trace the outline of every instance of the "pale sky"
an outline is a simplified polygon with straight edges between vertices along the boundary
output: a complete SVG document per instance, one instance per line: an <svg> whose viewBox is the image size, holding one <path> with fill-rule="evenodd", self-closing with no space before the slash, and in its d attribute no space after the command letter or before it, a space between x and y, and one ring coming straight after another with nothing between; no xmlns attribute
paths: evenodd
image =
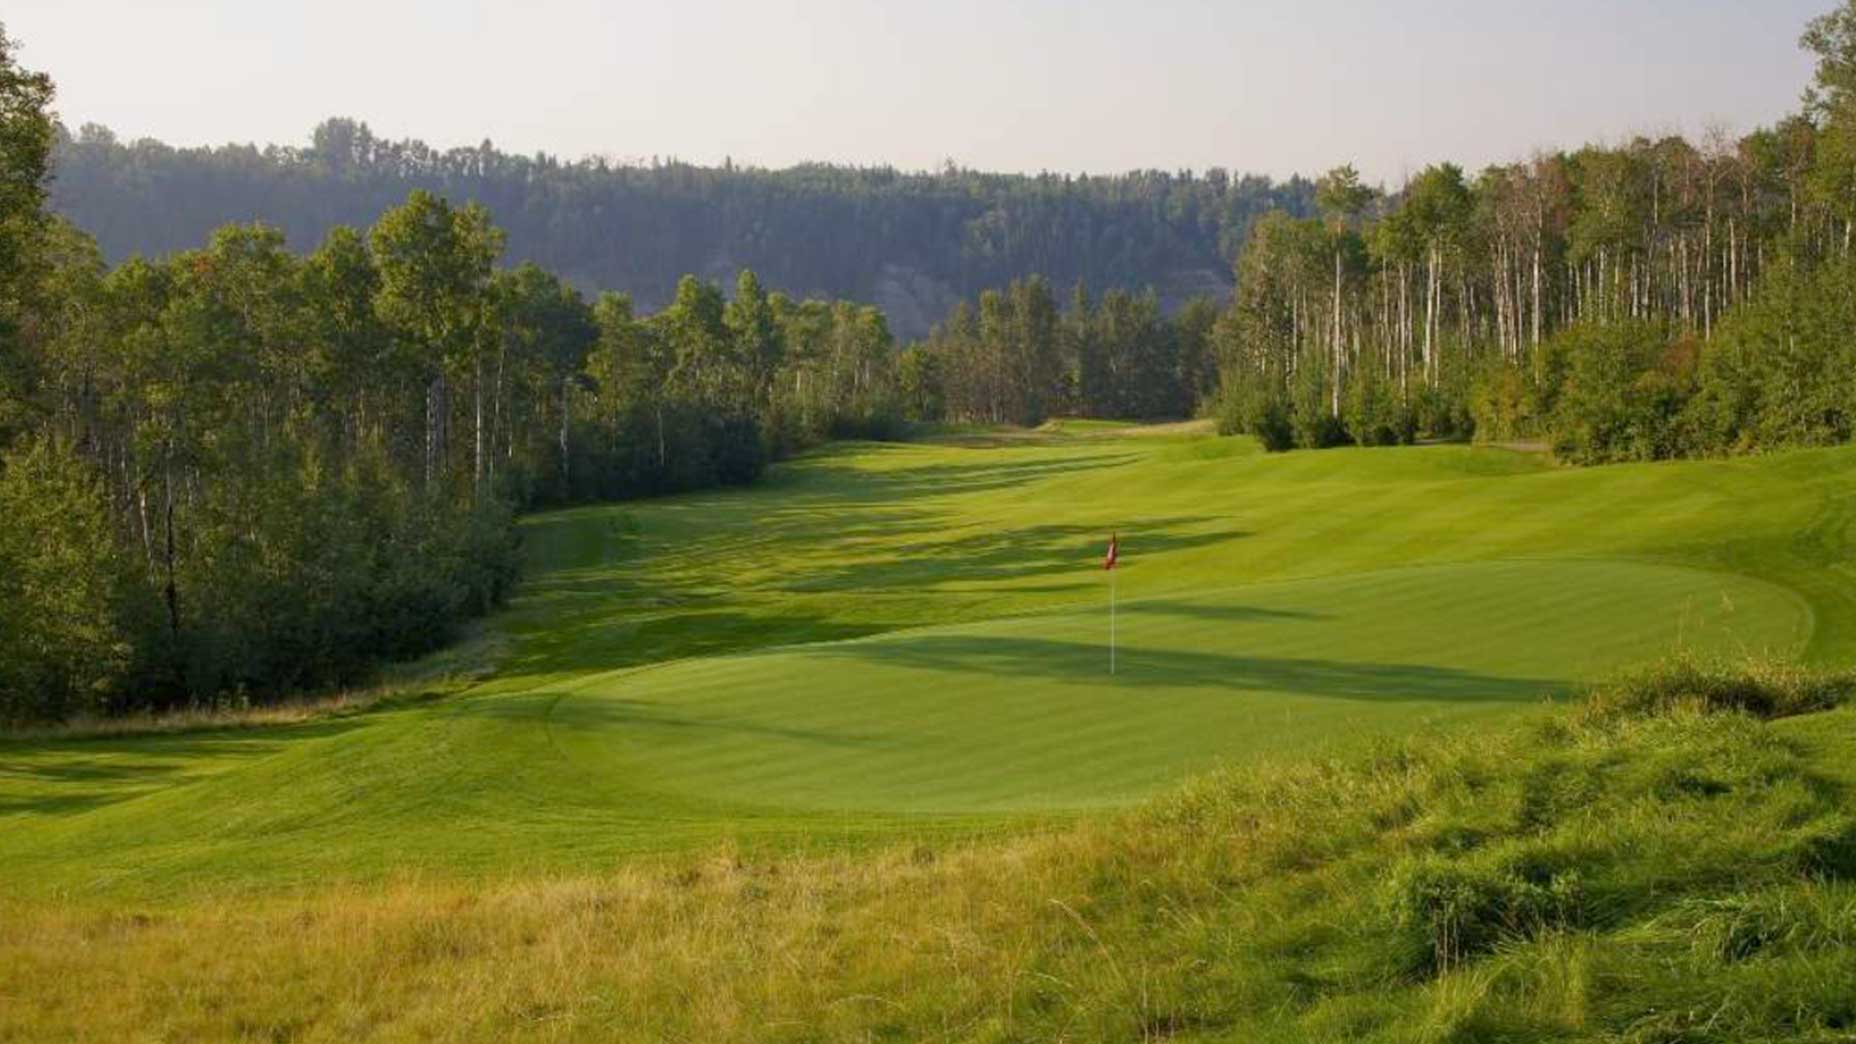
<svg viewBox="0 0 1856 1044"><path fill-rule="evenodd" d="M1095 172L1218 167L1283 176L1355 162L1371 180L1393 181L1439 158L1475 167L1545 148L1671 131L1748 130L1794 109L1812 65L1795 45L1804 23L1837 0L1408 0L1392 4L1327 0L1151 0L1116 4L1046 0L724 0L605 4L586 0L272 3L265 0L9 0L0 16L27 66L52 73L66 124L103 123L125 138L152 136L177 144L306 142L312 125L333 114L364 119L383 137L419 137L440 148L492 139L509 151L754 164L779 167L806 160L928 168L947 160L985 170Z"/></svg>

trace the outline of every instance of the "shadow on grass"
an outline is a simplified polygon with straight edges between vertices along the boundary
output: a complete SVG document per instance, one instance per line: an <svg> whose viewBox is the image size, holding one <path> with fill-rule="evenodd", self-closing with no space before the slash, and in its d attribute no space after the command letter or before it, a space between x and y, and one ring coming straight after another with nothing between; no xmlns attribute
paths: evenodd
<svg viewBox="0 0 1856 1044"><path fill-rule="evenodd" d="M1124 615L1180 616L1200 619L1239 622L1266 620L1288 620L1311 621L1329 618L1328 614L1299 610L1282 610L1232 604L1217 604L1170 599L1144 599L1125 603L1117 610Z"/></svg>
<svg viewBox="0 0 1856 1044"><path fill-rule="evenodd" d="M906 589L953 582L987 582L1090 572L1098 566L1109 535L1100 524L1049 524L987 531L949 540L898 545L889 557L839 566L809 569L785 589L791 591ZM1139 556L1194 549L1246 538L1251 534L1236 530L1203 531L1205 526L1226 521L1213 515L1144 520L1128 531L1121 547L1124 561L1137 560Z"/></svg>
<svg viewBox="0 0 1856 1044"><path fill-rule="evenodd" d="M559 706L551 719L555 724L575 726L615 726L669 734L710 732L811 743L847 749L857 748L895 747L898 736L798 728L728 719L705 720L671 713L666 707L649 702L609 697L571 696Z"/></svg>
<svg viewBox="0 0 1856 1044"><path fill-rule="evenodd" d="M1043 480L1123 465L1144 458L1141 452L1122 451L1079 454L1020 461L984 462L983 454L975 453L972 459L894 469L874 469L840 465L829 454L805 459L778 473L770 485L801 495L819 495L844 502L903 501L916 498L975 493L1018 487Z"/></svg>
<svg viewBox="0 0 1856 1044"><path fill-rule="evenodd" d="M691 610L646 616L630 615L621 603L612 607L613 613L557 624L543 633L531 635L523 642L521 650L503 662L504 673L571 673L607 671L673 660L738 653L794 644L843 641L893 630L895 625L876 620L846 623L811 614L784 612L772 615L720 610Z"/></svg>
<svg viewBox="0 0 1856 1044"><path fill-rule="evenodd" d="M818 655L928 670L1067 683L1091 683L1126 688L1207 688L1241 692L1278 692L1315 697L1372 701L1437 701L1516 702L1533 701L1565 689L1565 683L1548 679L1510 677L1429 665L1361 663L1319 659L1262 657L1124 647L1119 654L1117 675L1108 676L1106 647L1100 644L978 635L933 635L894 641L870 642L820 648Z"/></svg>
<svg viewBox="0 0 1856 1044"><path fill-rule="evenodd" d="M278 752L288 743L345 732L361 724L352 718L310 723L291 723L178 733L0 742L0 816L15 814L61 815L82 812L135 797L198 772L202 764L252 760Z"/></svg>

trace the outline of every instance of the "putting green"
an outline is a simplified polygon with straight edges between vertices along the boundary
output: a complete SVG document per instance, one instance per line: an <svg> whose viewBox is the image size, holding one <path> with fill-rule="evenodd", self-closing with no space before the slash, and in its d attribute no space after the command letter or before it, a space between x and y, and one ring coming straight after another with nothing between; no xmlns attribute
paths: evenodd
<svg viewBox="0 0 1856 1044"><path fill-rule="evenodd" d="M1451 564L1140 599L1140 571L1121 572L1116 674L1109 675L1106 576L1099 601L1070 610L727 657L702 659L600 677L567 690L548 717L553 743L579 770L689 797L778 809L963 812L1067 808L1129 801L1225 758L1299 749L1351 734L1482 716L1544 699L1597 674L1681 648L1794 656L1810 636L1811 614L1796 594L1753 578L1632 561L1569 559Z"/></svg>

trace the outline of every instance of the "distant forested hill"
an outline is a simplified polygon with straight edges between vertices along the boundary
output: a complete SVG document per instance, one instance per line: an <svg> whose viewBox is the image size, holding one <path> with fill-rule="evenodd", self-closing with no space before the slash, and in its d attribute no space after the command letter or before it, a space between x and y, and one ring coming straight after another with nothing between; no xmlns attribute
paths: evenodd
<svg viewBox="0 0 1856 1044"><path fill-rule="evenodd" d="M753 268L768 286L796 295L861 300L881 305L899 336L919 336L958 299L1035 271L1060 288L1080 279L1097 289L1154 287L1169 308L1196 294L1229 292L1233 260L1258 215L1280 208L1302 217L1313 210L1313 185L1306 180L1149 171L1106 177L991 174L951 168L931 173L815 165L779 170L658 163L647 166L505 154L489 144L440 151L416 140L384 141L356 120L330 119L315 129L308 147L234 145L180 149L150 140L123 142L96 125L58 136L51 206L94 235L110 260L194 248L225 223L262 220L283 229L293 249L308 250L335 224L366 226L415 187L485 204L508 234L508 262L537 261L587 290L628 290L645 311L669 302L680 274L694 272L726 282L742 267Z"/></svg>

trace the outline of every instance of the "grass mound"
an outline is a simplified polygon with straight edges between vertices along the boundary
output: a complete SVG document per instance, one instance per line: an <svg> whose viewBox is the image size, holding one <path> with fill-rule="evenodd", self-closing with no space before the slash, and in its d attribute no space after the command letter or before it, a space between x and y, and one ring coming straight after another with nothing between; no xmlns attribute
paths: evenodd
<svg viewBox="0 0 1856 1044"><path fill-rule="evenodd" d="M1628 673L1615 682L1595 687L1579 707L1577 720L1583 724L1599 724L1626 718L1665 714L1678 710L1743 712L1765 719L1788 717L1830 709L1844 703L1856 686L1856 673L1815 671L1784 661L1755 661L1744 664L1682 657Z"/></svg>
<svg viewBox="0 0 1856 1044"><path fill-rule="evenodd" d="M1678 662L1600 688L1589 701L1504 732L1390 739L1352 757L1252 765L1207 777L1138 809L1018 840L897 847L872 856L762 859L734 851L626 866L610 874L475 887L414 881L254 900L204 898L138 911L73 903L0 910L0 1039L118 1038L146 1032L180 1038L353 1039L1049 1040L1730 1041L1847 1039L1856 1022L1856 828L1845 776L1856 754L1847 679L1762 668L1744 674Z"/></svg>

